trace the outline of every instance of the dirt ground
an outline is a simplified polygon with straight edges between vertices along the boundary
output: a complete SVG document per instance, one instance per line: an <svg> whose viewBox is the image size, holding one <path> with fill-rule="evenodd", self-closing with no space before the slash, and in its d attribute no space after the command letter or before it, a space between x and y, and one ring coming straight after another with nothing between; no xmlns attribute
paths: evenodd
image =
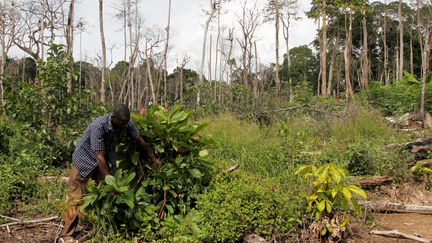
<svg viewBox="0 0 432 243"><path fill-rule="evenodd" d="M375 214L373 215L378 225L374 227L370 227L362 226L354 229L354 235L347 242L356 242L363 243L368 242L375 243L410 242L416 242L412 240L393 238L375 235L369 233L372 229L377 230L396 230L402 233L414 235L430 241L432 242L432 215L426 215L406 213L401 214L397 213L390 214Z"/></svg>
<svg viewBox="0 0 432 243"><path fill-rule="evenodd" d="M369 234L370 230L396 230L402 233L414 235L430 241L432 242L432 215L409 213L372 213L374 220L372 220L373 227L365 225L358 226L353 229L354 235L347 242L377 242L381 243L400 242L414 242L413 240L399 239ZM423 185L416 185L411 183L409 184L383 186L372 191L367 191L371 201L383 201L397 203L424 205L432 206L432 190L425 190Z"/></svg>

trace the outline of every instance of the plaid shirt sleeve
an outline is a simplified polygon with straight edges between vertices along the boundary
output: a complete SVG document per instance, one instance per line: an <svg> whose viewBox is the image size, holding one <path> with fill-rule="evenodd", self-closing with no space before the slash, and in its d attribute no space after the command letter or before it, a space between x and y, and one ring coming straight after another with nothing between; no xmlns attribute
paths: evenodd
<svg viewBox="0 0 432 243"><path fill-rule="evenodd" d="M127 134L136 141L140 136L139 132L135 125L134 125L133 121L129 121L127 128Z"/></svg>
<svg viewBox="0 0 432 243"><path fill-rule="evenodd" d="M90 130L90 142L91 148L94 152L99 151L101 151L105 149L103 137L103 129L101 124L99 124L94 127L94 128Z"/></svg>

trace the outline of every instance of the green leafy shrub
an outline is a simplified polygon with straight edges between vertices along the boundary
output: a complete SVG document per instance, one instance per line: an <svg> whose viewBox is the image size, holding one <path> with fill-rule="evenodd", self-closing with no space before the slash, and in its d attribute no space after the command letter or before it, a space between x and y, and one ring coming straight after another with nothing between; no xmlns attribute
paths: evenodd
<svg viewBox="0 0 432 243"><path fill-rule="evenodd" d="M421 84L419 80L408 72L404 71L404 78L390 85L383 85L378 82L371 83L368 89L360 93L359 96L364 97L368 100L368 102L382 111L386 115L397 115L418 110L420 103L420 98ZM432 111L427 107L431 107L432 103L432 86L431 80L432 76L429 76L426 86L426 91L425 110Z"/></svg>
<svg viewBox="0 0 432 243"><path fill-rule="evenodd" d="M324 221L324 224L314 224L317 226L320 233L319 237L330 236L335 227L344 228L349 222L349 216L345 214L343 221L336 225L330 223L339 211L349 211L351 207L355 214L360 214L361 210L356 196L367 198L366 192L354 185L350 185L347 180L348 175L343 168L333 163L327 163L319 167L311 165L305 165L301 166L297 169L296 174L302 175L306 178L311 178L313 179L311 191L307 198L308 206L308 210L312 213L315 222Z"/></svg>
<svg viewBox="0 0 432 243"><path fill-rule="evenodd" d="M348 145L345 154L345 159L346 167L350 173L350 174L355 175L374 175L378 170L380 163L380 157L379 152L376 146L371 145L370 143L364 142L354 143Z"/></svg>
<svg viewBox="0 0 432 243"><path fill-rule="evenodd" d="M200 227L200 223L204 221L202 213L194 209L193 209L185 215L172 215L167 217L162 223L159 232L157 232L158 236L160 242L198 242L202 240L205 236L204 231Z"/></svg>
<svg viewBox="0 0 432 243"><path fill-rule="evenodd" d="M432 186L432 167L430 162L424 161L419 161L421 162L417 162L411 169L412 174L413 172L414 178L418 181L422 181L427 184L426 185L427 188L431 188Z"/></svg>
<svg viewBox="0 0 432 243"><path fill-rule="evenodd" d="M301 204L281 189L277 181L268 179L267 180L259 179L255 176L238 171L231 174L219 176L213 180L210 187L199 198L197 202L197 208L203 215L202 229L205 234L205 241L214 242L235 242L242 239L245 233L254 232L262 236L266 237L270 236L273 232L287 232L297 226L301 212L300 208Z"/></svg>
<svg viewBox="0 0 432 243"><path fill-rule="evenodd" d="M110 225L116 230L120 230L123 226L127 230L139 230L141 235L148 235L155 231L159 224L165 217L175 215L186 215L194 205L197 197L209 182L212 176L212 162L206 158L209 151L205 150L209 143L209 139L199 134L205 125L193 125L188 122L192 112L183 111L181 107L176 107L169 111L160 106L152 106L144 116L133 114L132 118L140 133L148 143L153 146L163 165L159 167L151 165L147 158L138 153L133 142L127 142L118 148L119 154L119 169L114 176L107 176L104 182L98 185L89 186L89 194L85 198L84 210L97 217L98 223L105 228Z"/></svg>

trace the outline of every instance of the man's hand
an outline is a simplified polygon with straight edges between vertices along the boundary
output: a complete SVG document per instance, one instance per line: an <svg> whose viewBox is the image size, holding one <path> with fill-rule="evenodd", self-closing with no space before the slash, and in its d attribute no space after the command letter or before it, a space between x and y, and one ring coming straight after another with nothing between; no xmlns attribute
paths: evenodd
<svg viewBox="0 0 432 243"><path fill-rule="evenodd" d="M105 177L110 174L105 160L104 153L103 151L96 151L96 158L98 163L98 167L102 176Z"/></svg>
<svg viewBox="0 0 432 243"><path fill-rule="evenodd" d="M146 144L142 137L139 137L137 141L137 143L141 150L150 158L153 163L157 165L161 165L162 164L160 160L157 158L156 157L153 150Z"/></svg>
<svg viewBox="0 0 432 243"><path fill-rule="evenodd" d="M155 158L153 158L152 161L155 165L161 166L162 164L162 163L159 159Z"/></svg>

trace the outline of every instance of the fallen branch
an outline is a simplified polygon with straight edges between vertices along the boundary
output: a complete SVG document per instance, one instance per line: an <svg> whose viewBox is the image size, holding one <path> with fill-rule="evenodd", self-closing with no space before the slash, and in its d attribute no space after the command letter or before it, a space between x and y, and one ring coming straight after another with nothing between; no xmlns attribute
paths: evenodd
<svg viewBox="0 0 432 243"><path fill-rule="evenodd" d="M430 241L417 236L404 233L402 233L396 230L386 231L373 230L369 233L383 236L397 238L402 238L414 240L419 242L430 243Z"/></svg>
<svg viewBox="0 0 432 243"><path fill-rule="evenodd" d="M41 223L36 223L29 225L29 227L33 227L43 225L47 225L54 226L62 228L64 228L64 226L62 225L50 222L39 222Z"/></svg>
<svg viewBox="0 0 432 243"><path fill-rule="evenodd" d="M227 172L231 172L236 170L241 166L238 164L235 165L227 169Z"/></svg>
<svg viewBox="0 0 432 243"><path fill-rule="evenodd" d="M69 179L69 177L65 177L51 176L42 176L44 177L40 177L36 180L38 180L38 182L43 183L59 180L62 183L68 183Z"/></svg>
<svg viewBox="0 0 432 243"><path fill-rule="evenodd" d="M400 143L388 144L384 146L384 148L388 148L399 147L405 147L411 142L406 142L404 143Z"/></svg>
<svg viewBox="0 0 432 243"><path fill-rule="evenodd" d="M32 224L38 223L51 221L57 219L58 217L59 216L55 216L51 217L42 219L31 220L27 221L21 221L8 223L0 225L0 227L8 227L14 225Z"/></svg>
<svg viewBox="0 0 432 243"><path fill-rule="evenodd" d="M416 205L407 204L403 204L387 202L377 202L368 201L364 202L360 202L360 204L368 207L375 211L380 212L385 212L406 213L412 213L427 214L431 214L432 216L432 206Z"/></svg>
<svg viewBox="0 0 432 243"><path fill-rule="evenodd" d="M14 218L2 215L0 215L1 218L3 218L18 222L21 220Z"/></svg>

